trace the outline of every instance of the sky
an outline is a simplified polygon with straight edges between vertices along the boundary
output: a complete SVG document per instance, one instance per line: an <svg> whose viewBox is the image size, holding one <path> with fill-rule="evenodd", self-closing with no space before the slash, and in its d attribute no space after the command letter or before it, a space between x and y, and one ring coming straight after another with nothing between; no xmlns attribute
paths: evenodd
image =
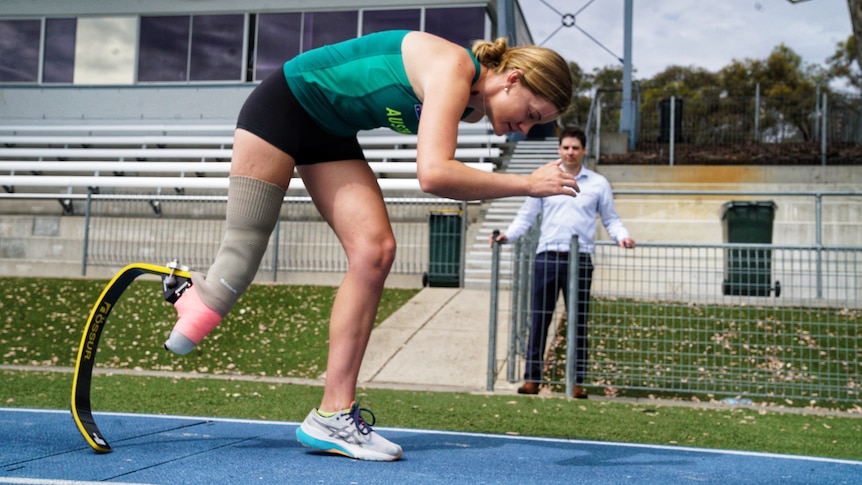
<svg viewBox="0 0 862 485"><path fill-rule="evenodd" d="M673 65L701 67L714 73L735 60L766 59L774 48L782 43L801 56L805 64L825 65L825 60L834 53L838 42L846 40L852 31L847 0L810 0L795 4L781 0L633 0L632 59L635 80L649 78ZM624 50L624 0L551 0L519 0L522 9L535 43L554 49L570 61L577 62L586 73L605 66L621 66ZM564 27L563 20L575 26Z"/></svg>

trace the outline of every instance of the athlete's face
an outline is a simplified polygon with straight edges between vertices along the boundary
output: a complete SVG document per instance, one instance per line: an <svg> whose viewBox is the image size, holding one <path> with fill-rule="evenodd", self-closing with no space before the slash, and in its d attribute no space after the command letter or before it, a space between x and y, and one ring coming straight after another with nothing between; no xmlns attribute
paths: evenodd
<svg viewBox="0 0 862 485"><path fill-rule="evenodd" d="M488 114L496 135L501 135L508 133L519 132L525 134L535 125L547 123L556 119L558 115L556 107L548 100L535 94L520 83L515 82L505 90L500 91L494 98L488 109Z"/></svg>

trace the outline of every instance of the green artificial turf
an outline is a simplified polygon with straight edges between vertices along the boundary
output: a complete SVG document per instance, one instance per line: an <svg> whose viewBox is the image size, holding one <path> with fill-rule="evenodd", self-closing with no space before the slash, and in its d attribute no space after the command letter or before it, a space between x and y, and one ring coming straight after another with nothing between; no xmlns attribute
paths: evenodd
<svg viewBox="0 0 862 485"><path fill-rule="evenodd" d="M570 400L559 397L551 397L411 391L384 389L359 389L360 404L374 411L379 426L521 435L741 450L862 460L862 419L858 417L815 414L751 408L692 407L649 402L634 403L599 400ZM323 389L314 386L234 380L116 375L96 375L92 387L93 409L99 411L227 417L299 422L320 399ZM5 406L56 409L69 407L72 374L29 371L2 371L0 375Z"/></svg>
<svg viewBox="0 0 862 485"><path fill-rule="evenodd" d="M102 334L92 390L93 410L299 421L321 400L321 387L286 383L286 378L317 379L325 369L329 313L336 289L331 287L283 285L253 285L222 324L208 337L206 345L181 358L160 349L174 322L175 312L162 298L158 281L142 279L132 284L117 305ZM838 415L775 408L669 405L664 401L570 400L560 397L410 391L387 389L360 389L358 398L376 414L379 426L449 430L749 450L862 460L862 421L857 405ZM0 278L0 365L7 366L0 374L0 406L57 409L69 408L73 367L85 320L105 281L82 279ZM406 303L417 290L386 289L380 308L378 323ZM156 376L133 375L135 370L157 372Z"/></svg>

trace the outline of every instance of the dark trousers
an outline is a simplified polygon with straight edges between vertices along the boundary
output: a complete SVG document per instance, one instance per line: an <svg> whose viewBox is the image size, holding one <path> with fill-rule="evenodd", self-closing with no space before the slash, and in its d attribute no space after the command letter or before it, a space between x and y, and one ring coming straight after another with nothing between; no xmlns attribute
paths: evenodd
<svg viewBox="0 0 862 485"><path fill-rule="evenodd" d="M528 343L526 368L524 377L527 382L538 382L542 380L542 372L543 356L549 328L559 294L562 293L568 312L568 285L569 257L568 253L544 252L538 254L535 261L532 294L532 320ZM588 344L587 323L593 268L590 254L580 253L578 268L578 301L577 305L575 355L575 382L582 385L586 377Z"/></svg>

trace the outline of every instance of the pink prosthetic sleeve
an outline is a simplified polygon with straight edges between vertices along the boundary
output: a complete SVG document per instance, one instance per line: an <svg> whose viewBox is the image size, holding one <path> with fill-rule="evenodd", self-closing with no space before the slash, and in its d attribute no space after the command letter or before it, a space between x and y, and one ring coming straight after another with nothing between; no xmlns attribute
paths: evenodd
<svg viewBox="0 0 862 485"><path fill-rule="evenodd" d="M198 343L218 325L223 317L205 305L197 293L195 286L191 286L175 304L179 319L174 329L180 332L196 344Z"/></svg>

